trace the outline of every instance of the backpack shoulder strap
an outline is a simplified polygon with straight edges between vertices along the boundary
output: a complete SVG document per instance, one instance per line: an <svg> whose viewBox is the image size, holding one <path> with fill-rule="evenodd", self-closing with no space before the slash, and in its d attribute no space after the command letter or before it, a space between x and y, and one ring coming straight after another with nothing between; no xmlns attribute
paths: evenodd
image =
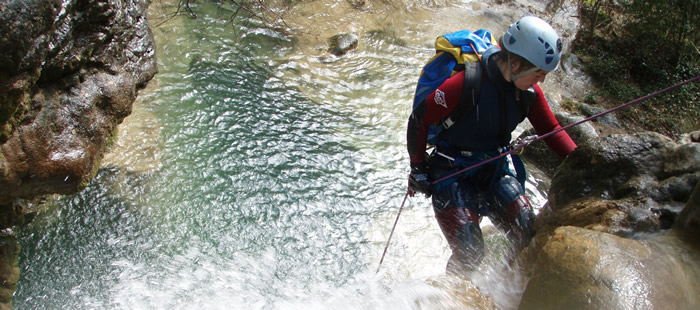
<svg viewBox="0 0 700 310"><path fill-rule="evenodd" d="M459 103L452 113L441 122L442 129L447 129L456 123L466 118L473 110L478 103L478 100L481 86L483 71L481 62L466 62L464 72L465 75L461 99Z"/></svg>

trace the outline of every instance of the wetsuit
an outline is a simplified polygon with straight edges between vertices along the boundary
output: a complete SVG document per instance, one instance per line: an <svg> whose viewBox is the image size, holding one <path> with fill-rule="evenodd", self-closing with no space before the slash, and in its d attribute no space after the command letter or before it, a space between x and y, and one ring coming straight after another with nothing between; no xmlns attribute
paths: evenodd
<svg viewBox="0 0 700 310"><path fill-rule="evenodd" d="M429 178L435 180L465 167L446 157L459 158L468 163L478 162L489 156L497 156L510 141L512 131L527 117L539 135L561 128L538 85L533 85L534 99L528 106L518 99L522 94L513 83L504 79L493 56L501 50L495 46L484 52L484 72L477 105L466 117L440 133L437 151L448 156L433 155L425 156L428 126L446 118L460 102L465 74L461 72L448 79L415 109L408 121L407 136L407 146L412 165L427 162ZM457 272L472 270L478 266L483 256L484 248L479 222L480 216L489 216L496 226L503 230L514 245L514 250L519 251L528 244L534 233L532 228L534 213L521 185L509 170L507 161L495 161L476 169L437 184L433 188L432 202L436 218L452 250L448 271ZM545 139L546 144L561 157L565 157L577 146L564 130Z"/></svg>

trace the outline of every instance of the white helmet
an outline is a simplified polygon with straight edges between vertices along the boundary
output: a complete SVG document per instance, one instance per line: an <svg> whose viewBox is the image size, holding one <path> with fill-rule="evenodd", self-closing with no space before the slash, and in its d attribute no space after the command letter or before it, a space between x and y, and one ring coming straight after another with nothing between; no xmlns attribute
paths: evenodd
<svg viewBox="0 0 700 310"><path fill-rule="evenodd" d="M530 16L526 16L510 26L503 36L503 44L507 50L524 58L540 69L548 71L552 71L558 68L562 50L562 43L559 37L553 28L546 22L538 17Z"/></svg>

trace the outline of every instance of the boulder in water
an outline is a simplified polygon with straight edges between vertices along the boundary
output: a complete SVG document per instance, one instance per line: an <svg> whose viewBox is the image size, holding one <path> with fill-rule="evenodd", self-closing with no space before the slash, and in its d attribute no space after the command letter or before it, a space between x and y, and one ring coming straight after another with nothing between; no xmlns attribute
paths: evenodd
<svg viewBox="0 0 700 310"><path fill-rule="evenodd" d="M349 51L356 48L359 40L357 35L353 33L344 33L342 34L335 35L328 39L329 49L328 49L330 53L336 56L341 56L345 54Z"/></svg>
<svg viewBox="0 0 700 310"><path fill-rule="evenodd" d="M700 289L700 267L699 252L685 247L682 243L672 240L634 240L576 227L566 226L557 229L538 254L533 268L534 272L522 297L519 309L664 309L670 306L674 309L695 309L700 303L700 297L697 293Z"/></svg>

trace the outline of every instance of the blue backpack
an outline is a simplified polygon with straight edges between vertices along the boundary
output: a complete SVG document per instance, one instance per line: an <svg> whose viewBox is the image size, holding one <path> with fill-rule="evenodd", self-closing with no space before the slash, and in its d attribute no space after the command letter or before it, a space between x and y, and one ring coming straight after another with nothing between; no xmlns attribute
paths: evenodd
<svg viewBox="0 0 700 310"><path fill-rule="evenodd" d="M490 47L497 44L491 33L482 29L473 32L465 30L443 35L437 38L435 44L436 53L424 66L418 81L414 97L413 110L417 109L435 89L439 87L445 80L461 71L465 71L464 91L460 102L451 115L437 123L430 126L428 133L428 144L436 146L439 133L465 117L471 112L477 103L483 73L481 55Z"/></svg>

